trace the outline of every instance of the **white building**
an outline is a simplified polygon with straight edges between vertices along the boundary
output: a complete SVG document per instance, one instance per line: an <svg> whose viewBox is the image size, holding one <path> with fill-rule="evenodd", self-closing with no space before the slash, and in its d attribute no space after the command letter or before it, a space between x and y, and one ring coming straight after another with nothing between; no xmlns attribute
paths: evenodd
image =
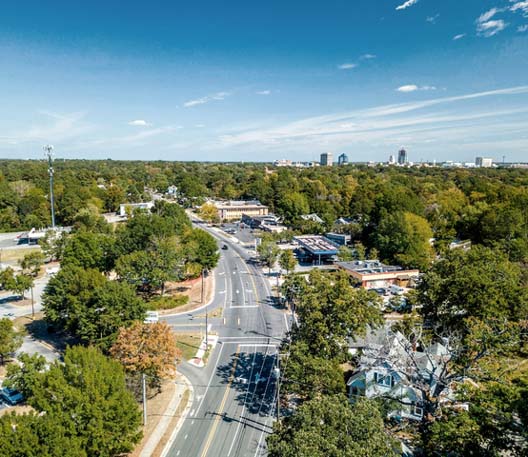
<svg viewBox="0 0 528 457"><path fill-rule="evenodd" d="M491 158L480 157L476 157L475 162L475 166L479 168L489 168L493 166L493 159Z"/></svg>

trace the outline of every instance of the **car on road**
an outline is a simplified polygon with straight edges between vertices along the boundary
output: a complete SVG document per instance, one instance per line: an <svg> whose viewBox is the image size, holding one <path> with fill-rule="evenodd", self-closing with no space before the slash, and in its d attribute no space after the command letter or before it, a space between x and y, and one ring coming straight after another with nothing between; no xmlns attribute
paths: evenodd
<svg viewBox="0 0 528 457"><path fill-rule="evenodd" d="M222 250L228 250L228 247L225 243L222 247Z"/></svg>

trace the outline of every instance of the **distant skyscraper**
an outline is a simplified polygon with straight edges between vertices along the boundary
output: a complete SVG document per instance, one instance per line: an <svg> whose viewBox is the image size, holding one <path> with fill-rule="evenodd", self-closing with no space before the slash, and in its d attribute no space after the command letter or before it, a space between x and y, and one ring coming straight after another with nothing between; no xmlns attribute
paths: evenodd
<svg viewBox="0 0 528 457"><path fill-rule="evenodd" d="M320 162L321 166L332 166L333 162L333 154L331 153L322 153L320 156Z"/></svg>
<svg viewBox="0 0 528 457"><path fill-rule="evenodd" d="M348 156L344 153L338 157L338 165L347 165L349 162Z"/></svg>
<svg viewBox="0 0 528 457"><path fill-rule="evenodd" d="M388 164L390 165L394 165L396 162L395 157L394 155L390 155L389 158Z"/></svg>
<svg viewBox="0 0 528 457"><path fill-rule="evenodd" d="M403 148L401 148L398 152L398 164L401 165L405 165L408 161L407 151Z"/></svg>
<svg viewBox="0 0 528 457"><path fill-rule="evenodd" d="M493 166L493 160L492 158L476 157L475 163L476 167L483 168L489 168Z"/></svg>

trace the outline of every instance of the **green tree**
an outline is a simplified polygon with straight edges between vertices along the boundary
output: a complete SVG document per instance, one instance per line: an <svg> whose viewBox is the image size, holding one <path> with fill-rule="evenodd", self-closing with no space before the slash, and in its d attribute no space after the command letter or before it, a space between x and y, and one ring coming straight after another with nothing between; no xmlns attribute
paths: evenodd
<svg viewBox="0 0 528 457"><path fill-rule="evenodd" d="M44 412L56 425L64 429L66 436L71 437L80 443L80 448L90 456L116 456L131 451L140 438L140 413L137 405L131 394L126 389L124 373L119 363L106 357L93 347L87 348L77 346L66 349L63 362L55 361L49 369L32 378L29 390L33 394L27 398L28 403L38 412Z"/></svg>
<svg viewBox="0 0 528 457"><path fill-rule="evenodd" d="M281 361L281 365L286 368L282 374L281 385L283 391L306 400L328 395L344 394L345 386L344 375L338 360L321 357L316 354L311 353L307 344L301 340L282 348L289 351Z"/></svg>
<svg viewBox="0 0 528 457"><path fill-rule="evenodd" d="M25 292L33 287L34 281L33 277L29 275L25 274L19 274L14 276L11 282L7 284L7 288L17 294L23 299L25 298Z"/></svg>
<svg viewBox="0 0 528 457"><path fill-rule="evenodd" d="M379 304L380 299L368 291L352 287L348 275L343 272L333 274L312 270L299 298L296 310L299 317L300 324L292 330L293 341L303 341L307 346L307 350L317 357L344 359L347 346L348 338L364 333L367 325L376 326L383 322Z"/></svg>
<svg viewBox="0 0 528 457"><path fill-rule="evenodd" d="M519 322L528 316L528 290L523 270L516 264L509 261L506 255L500 251L480 246L475 246L467 252L456 250L450 251L445 258L435 264L424 276L418 287L418 300L423 306L422 312L425 318L436 324L451 329L466 329L467 318L473 317L485 321L493 320L514 321Z"/></svg>
<svg viewBox="0 0 528 457"><path fill-rule="evenodd" d="M274 241L265 239L262 239L261 243L257 247L257 251L263 264L269 268L270 273L272 268L277 260L279 253L279 249Z"/></svg>
<svg viewBox="0 0 528 457"><path fill-rule="evenodd" d="M99 233L94 233L86 231L79 231L68 238L63 252L62 263L63 267L69 265L82 267L86 269L97 269L103 272L110 272L114 266L114 240L113 236Z"/></svg>
<svg viewBox="0 0 528 457"><path fill-rule="evenodd" d="M294 415L275 425L274 433L267 438L269 457L276 457L387 457L401 455L396 450L396 443L384 430L383 420L380 412L374 403L364 400L351 405L344 396L324 396L307 402L300 406Z"/></svg>
<svg viewBox="0 0 528 457"><path fill-rule="evenodd" d="M279 258L279 264L282 269L286 270L287 274L291 273L295 268L297 264L297 262L293 253L291 250L283 250L280 255Z"/></svg>
<svg viewBox="0 0 528 457"><path fill-rule="evenodd" d="M43 253L39 251L35 251L27 254L24 257L20 262L20 265L25 272L30 274L33 276L37 276L41 268L45 261L45 257Z"/></svg>
<svg viewBox="0 0 528 457"><path fill-rule="evenodd" d="M390 262L394 262L406 267L418 268L424 270L428 268L434 257L434 251L430 243L433 234L431 229L427 220L415 214L408 212L398 212L390 214L386 214L382 217L374 237L374 242L375 246L380 252L382 258Z"/></svg>
<svg viewBox="0 0 528 457"><path fill-rule="evenodd" d="M80 440L75 436L71 436L67 427L57 423L54 417L47 414L39 415L33 412L25 414L17 414L13 412L0 417L0 439L2 443L1 456L6 457L61 457L65 456L74 457L89 457L82 447Z"/></svg>
<svg viewBox="0 0 528 457"><path fill-rule="evenodd" d="M23 340L21 333L17 331L14 327L13 322L8 318L2 318L0 321L0 365L4 365L5 359L9 357L21 347Z"/></svg>
<svg viewBox="0 0 528 457"><path fill-rule="evenodd" d="M134 290L127 284L114 281L109 281L97 270L69 266L60 270L58 274L51 278L45 290L43 304L46 320L55 328L65 330L89 344L95 343L107 348L111 345L119 328L124 327L136 320L143 320L145 312L145 303L135 295Z"/></svg>
<svg viewBox="0 0 528 457"><path fill-rule="evenodd" d="M217 243L214 237L202 229L197 228L187 230L184 234L182 240L185 246L185 255L188 262L196 263L200 265L202 269L211 270L217 266L220 257Z"/></svg>

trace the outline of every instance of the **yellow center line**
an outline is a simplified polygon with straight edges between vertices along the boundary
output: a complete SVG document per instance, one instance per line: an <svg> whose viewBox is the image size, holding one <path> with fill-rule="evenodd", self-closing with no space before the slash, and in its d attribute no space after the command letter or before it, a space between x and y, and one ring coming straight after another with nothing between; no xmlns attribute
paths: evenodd
<svg viewBox="0 0 528 457"><path fill-rule="evenodd" d="M213 424L211 428L202 453L200 457L204 457L206 456L211 445L217 428L225 406L229 393L231 384L234 378L240 350L240 346L237 347L235 355L235 360L225 392L221 403L218 411L216 414Z"/></svg>

